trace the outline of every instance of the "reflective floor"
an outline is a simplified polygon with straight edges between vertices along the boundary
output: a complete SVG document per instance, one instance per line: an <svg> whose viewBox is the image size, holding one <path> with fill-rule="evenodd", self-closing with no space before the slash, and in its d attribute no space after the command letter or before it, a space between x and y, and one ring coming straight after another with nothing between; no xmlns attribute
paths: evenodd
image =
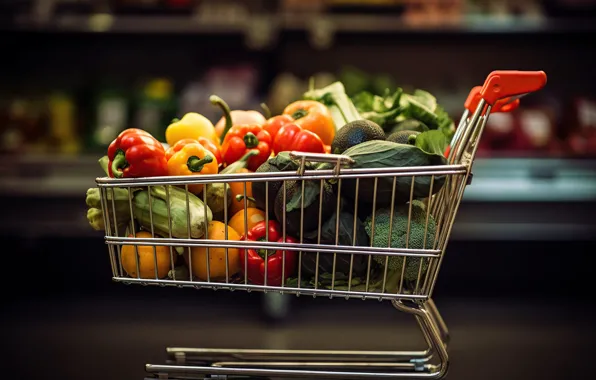
<svg viewBox="0 0 596 380"><path fill-rule="evenodd" d="M11 312L3 315L1 338L8 350L4 354L4 369L18 378L30 379L47 377L65 379L140 379L145 376L144 363L164 364L166 346L241 348L314 349L421 349L423 342L412 318L393 310L388 303L335 300L292 299L290 316L284 322L273 324L262 319L258 309L260 295L235 294L217 297L193 297L193 291L180 291L173 289L127 289L122 296L106 298L73 298L19 301L11 304ZM596 329L593 323L596 312L594 308L576 303L570 308L555 300L512 302L490 300L444 298L436 301L452 333L450 379L591 379L589 366Z"/></svg>

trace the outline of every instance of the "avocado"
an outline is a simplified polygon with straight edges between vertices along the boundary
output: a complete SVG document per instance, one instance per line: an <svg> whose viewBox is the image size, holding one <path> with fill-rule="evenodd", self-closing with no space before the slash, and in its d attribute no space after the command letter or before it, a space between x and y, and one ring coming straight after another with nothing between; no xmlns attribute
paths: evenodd
<svg viewBox="0 0 596 380"><path fill-rule="evenodd" d="M305 182L305 188L316 189L317 193L314 200L305 193L304 201L313 200L309 205L305 204L303 212L303 232L312 231L318 229L319 213L319 208L321 208L321 218L322 222L328 219L335 210L336 200L333 191L332 186L323 180L323 193L319 195L320 187L320 181L306 181L311 183L307 186ZM291 236L298 238L300 237L301 216L302 213L300 207L293 210L285 212L286 233ZM297 196L299 201L302 189L302 181L286 181L285 189L286 193L285 201L286 205L290 204L293 197ZM275 199L274 208L275 216L278 222L283 223L285 207L284 206L284 187L282 186L279 190Z"/></svg>
<svg viewBox="0 0 596 380"><path fill-rule="evenodd" d="M407 119L400 122L396 125L390 130L389 134L392 134L396 132L405 130L423 132L430 130L424 123L418 120L414 119Z"/></svg>
<svg viewBox="0 0 596 380"><path fill-rule="evenodd" d="M346 150L351 147L367 141L376 140L385 140L385 134L382 128L374 122L367 120L356 120L345 125L337 131L331 146L331 153L336 154L341 154Z"/></svg>
<svg viewBox="0 0 596 380"><path fill-rule="evenodd" d="M401 130L403 131L398 131L391 134L387 137L387 141L391 141L397 143L414 145L415 143L416 136L420 134L421 132L409 130Z"/></svg>

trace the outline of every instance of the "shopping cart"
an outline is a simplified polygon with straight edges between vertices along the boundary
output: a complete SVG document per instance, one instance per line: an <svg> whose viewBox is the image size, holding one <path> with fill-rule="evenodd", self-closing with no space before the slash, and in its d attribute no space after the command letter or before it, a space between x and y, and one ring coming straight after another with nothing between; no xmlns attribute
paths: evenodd
<svg viewBox="0 0 596 380"><path fill-rule="evenodd" d="M448 370L448 330L431 298L460 202L471 177L471 170L479 139L491 112L507 112L516 108L520 97L540 89L546 84L546 74L541 71L493 71L482 86L474 88L467 99L464 113L446 153L447 164L414 167L368 168L349 168L354 160L344 155L291 152L290 157L295 166L286 171L123 179L97 178L114 281L133 284L271 292L288 294L390 301L396 309L415 316L428 346L425 350L381 352L233 349L167 348L171 365L146 364L146 371L160 378L288 377L338 379L383 378L442 378ZM189 185L203 184L202 202L208 204L206 188L223 184L240 183L243 188L244 216L244 231L249 231L248 210L251 188L257 185L264 193L265 224L278 220L279 231L266 229L265 239L233 239L232 232L225 228L219 238L209 238L208 209L203 206L203 238L193 238ZM149 224L145 215L144 236L129 237L131 232L139 230L139 220L133 205L133 189L144 189L149 205ZM172 228L174 210L170 200L185 188L186 237ZM159 236L155 226L154 208L158 206L153 187L164 191L169 228ZM128 192L129 221L123 226L117 219L116 190ZM264 260L259 272L248 258L249 252L280 252L279 262ZM166 250L166 268L174 268L176 260L183 256L190 274L171 269L167 278L160 272ZM357 241L363 225L371 239ZM317 201L307 202L307 194L318 189ZM150 259L139 255L139 250L153 249ZM327 186L332 186L334 199L324 197ZM226 226L231 216L224 206L223 222ZM125 249L136 251L133 262L125 254ZM298 199L299 206L288 207L289 198ZM224 204L228 204L229 192L223 191ZM304 266L309 259L313 266ZM344 213L352 218L346 222ZM269 234L279 234L273 240Z"/></svg>

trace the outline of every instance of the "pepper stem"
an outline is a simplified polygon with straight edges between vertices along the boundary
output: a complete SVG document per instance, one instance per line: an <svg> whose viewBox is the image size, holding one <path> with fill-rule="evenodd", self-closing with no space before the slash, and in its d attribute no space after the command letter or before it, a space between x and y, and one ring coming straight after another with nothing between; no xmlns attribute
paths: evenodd
<svg viewBox="0 0 596 380"><path fill-rule="evenodd" d="M122 178L123 174L122 170L128 166L128 163L126 159L124 151L120 150L117 150L113 160L112 163L111 167L112 173L115 178Z"/></svg>
<svg viewBox="0 0 596 380"><path fill-rule="evenodd" d="M241 201L245 198L244 195L238 194L235 197L236 201L240 202ZM246 196L246 199L251 202L256 203L256 202L255 198L248 196Z"/></svg>
<svg viewBox="0 0 596 380"><path fill-rule="evenodd" d="M197 156L193 156L189 157L187 161L187 165L188 169L192 172L201 172L203 169L205 164L212 163L213 159L210 155L206 155L203 159L199 159Z"/></svg>
<svg viewBox="0 0 596 380"><path fill-rule="evenodd" d="M256 251L259 256L265 260L267 260L269 256L275 254L275 250L259 249L256 250ZM266 238L262 237L263 238L258 238L257 241L262 242L266 241Z"/></svg>
<svg viewBox="0 0 596 380"><path fill-rule="evenodd" d="M308 111L304 109L300 109L296 111L290 116L295 120L297 120L308 115Z"/></svg>
<svg viewBox="0 0 596 380"><path fill-rule="evenodd" d="M212 105L219 106L222 110L224 114L225 120L225 127L220 138L220 143L223 144L226 135L228 131L232 128L233 124L231 116L231 111L227 103L223 99L216 95L210 95L210 101Z"/></svg>
<svg viewBox="0 0 596 380"><path fill-rule="evenodd" d="M248 132L244 137L243 139L246 146L246 148L251 149L257 147L259 143L259 141L256 135L255 136L252 132Z"/></svg>

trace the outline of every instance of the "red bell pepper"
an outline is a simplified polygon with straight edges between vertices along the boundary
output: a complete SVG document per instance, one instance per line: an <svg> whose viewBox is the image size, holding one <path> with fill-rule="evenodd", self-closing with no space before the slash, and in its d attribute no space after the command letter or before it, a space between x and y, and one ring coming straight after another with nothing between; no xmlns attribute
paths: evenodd
<svg viewBox="0 0 596 380"><path fill-rule="evenodd" d="M222 156L225 163L229 165L235 162L244 156L247 152L256 149L259 153L249 158L247 168L253 172L262 164L270 158L272 152L271 145L272 142L269 133L259 125L238 125L231 128L226 135L222 147Z"/></svg>
<svg viewBox="0 0 596 380"><path fill-rule="evenodd" d="M285 251L285 267L283 264L284 250L278 250L273 252L263 249L250 249L246 250L240 250L240 255L242 262L241 269L247 268L247 273L245 274L250 282L256 285L265 285L265 262L267 262L267 285L272 286L281 286L282 282L282 274L285 281L296 272L297 267L298 255L296 251ZM282 231L278 222L274 220L270 220L268 225L262 221L253 226L242 239L252 241L266 241L268 232L268 242L283 242ZM285 242L292 243L298 243L297 239L286 235Z"/></svg>
<svg viewBox="0 0 596 380"><path fill-rule="evenodd" d="M201 145L211 153L212 153L217 162L221 164L223 162L221 154L220 148L209 139L204 137L200 137L197 139L183 139L178 141L166 151L166 159L169 160L176 153L182 149L185 145L194 143L198 143Z"/></svg>
<svg viewBox="0 0 596 380"><path fill-rule="evenodd" d="M325 145L318 135L297 125L297 124L292 123L284 125L280 128L273 143L273 151L277 154L283 151L296 151L314 153L326 153Z"/></svg>
<svg viewBox="0 0 596 380"><path fill-rule="evenodd" d="M165 156L165 150L162 144L147 132L140 129L131 128L123 131L117 137L108 147L108 156L109 160L108 169L108 173L110 177L120 178L164 176L168 176L167 160Z"/></svg>
<svg viewBox="0 0 596 380"><path fill-rule="evenodd" d="M276 136L278 132L284 125L289 124L294 122L294 119L289 115L282 114L282 115L275 116L270 118L263 124L263 128L268 131L273 141L274 141Z"/></svg>
<svg viewBox="0 0 596 380"><path fill-rule="evenodd" d="M254 171L270 157L272 152L272 138L268 131L266 131L260 123L250 123L234 125L229 107L225 101L217 96L213 95L209 98L212 104L221 108L224 114L225 122L225 127L222 132L221 139L222 146L221 151L223 160L228 166L241 158L247 153L252 150L257 150L258 154L250 157L247 166L249 170Z"/></svg>

